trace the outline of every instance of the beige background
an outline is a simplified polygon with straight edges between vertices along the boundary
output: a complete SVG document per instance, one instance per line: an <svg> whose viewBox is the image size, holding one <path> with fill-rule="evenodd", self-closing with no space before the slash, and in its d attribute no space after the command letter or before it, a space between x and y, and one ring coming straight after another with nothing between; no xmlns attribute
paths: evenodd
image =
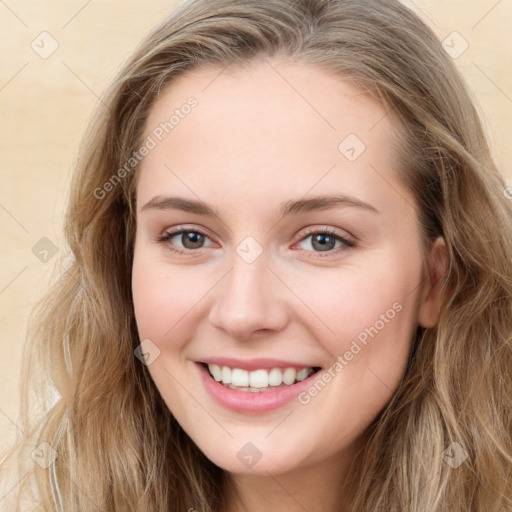
<svg viewBox="0 0 512 512"><path fill-rule="evenodd" d="M100 95L125 57L154 24L171 11L177 1L49 0L36 2L0 0L0 53L2 57L0 68L0 142L1 146L0 205L1 242L0 291L0 453L15 439L18 403L17 386L26 321L30 308L47 283L59 258L54 257L44 264L31 251L43 236L62 248L62 216L72 163L82 134ZM455 31L467 41L469 48L456 60L479 102L489 130L496 158L508 180L512 185L512 148L509 131L512 120L512 46L510 32L512 21L512 2L505 0L408 0L407 4L428 21L442 40ZM31 48L31 42L41 52L51 47L49 36L39 36L45 30L58 42L58 49L45 60ZM461 48L462 40L455 39L455 49Z"/></svg>

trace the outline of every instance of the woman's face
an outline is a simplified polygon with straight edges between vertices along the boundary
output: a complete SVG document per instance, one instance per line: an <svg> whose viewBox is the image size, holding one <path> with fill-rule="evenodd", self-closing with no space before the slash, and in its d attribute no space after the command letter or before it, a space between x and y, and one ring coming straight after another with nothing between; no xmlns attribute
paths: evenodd
<svg viewBox="0 0 512 512"><path fill-rule="evenodd" d="M247 68L209 68L188 72L163 89L148 118L144 139L146 148L137 188L137 224L132 283L136 319L148 371L173 415L206 456L219 466L234 473L277 474L353 454L361 435L390 399L402 379L416 326L430 322L429 288L423 272L420 240L413 196L397 181L393 121L381 105L349 82L310 65L262 60Z"/></svg>

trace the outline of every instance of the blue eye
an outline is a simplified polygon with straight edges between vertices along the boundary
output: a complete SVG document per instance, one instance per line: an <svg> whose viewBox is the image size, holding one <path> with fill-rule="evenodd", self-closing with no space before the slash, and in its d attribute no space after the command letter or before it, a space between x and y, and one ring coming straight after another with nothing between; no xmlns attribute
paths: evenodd
<svg viewBox="0 0 512 512"><path fill-rule="evenodd" d="M321 253L326 253L324 254L318 254L318 256L327 256L338 253L340 248L351 248L356 246L356 243L330 229L326 228L319 229L317 228L309 228L299 243L299 244L309 239L310 239L309 245L313 250L304 249L308 252Z"/></svg>
<svg viewBox="0 0 512 512"><path fill-rule="evenodd" d="M175 238L179 237L178 239L181 243L183 247L172 248L181 253L198 249L203 249L202 244L208 239L207 235L197 230L192 230L178 229L178 230L165 233L163 236L158 238L158 242L170 242L174 245L176 245L170 241Z"/></svg>
<svg viewBox="0 0 512 512"><path fill-rule="evenodd" d="M310 238L310 249L301 249L307 252L315 253L319 256L327 256L336 254L341 250L357 246L355 242L328 228L308 228L298 243L299 245ZM184 229L182 226L172 231L167 232L162 236L157 238L157 242L168 243L172 251L182 254L202 251L200 250L214 244L203 245L208 241L212 242L206 234L199 230ZM173 242L176 237L177 241ZM177 245L178 241L181 245Z"/></svg>

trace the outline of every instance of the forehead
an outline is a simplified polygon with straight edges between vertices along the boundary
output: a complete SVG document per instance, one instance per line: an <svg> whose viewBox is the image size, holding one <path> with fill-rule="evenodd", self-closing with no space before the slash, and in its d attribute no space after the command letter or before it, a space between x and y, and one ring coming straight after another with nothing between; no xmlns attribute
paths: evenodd
<svg viewBox="0 0 512 512"><path fill-rule="evenodd" d="M246 67L236 66L201 68L186 72L162 90L151 110L146 124L144 137L155 139L155 146L143 160L137 193L143 200L155 194L178 190L189 196L207 191L212 200L243 195L257 199L286 196L302 196L311 191L324 194L335 188L341 192L360 196L365 201L378 203L397 195L398 182L390 186L389 181L395 181L396 158L394 141L395 123L386 108L367 93L348 80L309 64L286 61L260 60ZM195 103L193 108L184 108L192 97Z"/></svg>
<svg viewBox="0 0 512 512"><path fill-rule="evenodd" d="M387 108L351 80L309 63L281 60L258 59L243 66L234 64L204 67L185 72L161 90L151 110L145 127L148 134L162 122L168 121L173 112L185 104L192 96L199 102L189 125L200 115L202 124L205 129L203 121L211 121L210 130L218 133L217 127L226 128L230 122L242 129L250 128L253 137L257 134L253 128L285 128L288 134L300 135L309 131L310 138L315 133L322 137L326 136L336 142L345 130L351 130L362 138L378 124L383 124L381 132L389 134L393 122ZM246 135L238 130L230 134L233 142ZM173 138L183 131L183 127L173 130Z"/></svg>

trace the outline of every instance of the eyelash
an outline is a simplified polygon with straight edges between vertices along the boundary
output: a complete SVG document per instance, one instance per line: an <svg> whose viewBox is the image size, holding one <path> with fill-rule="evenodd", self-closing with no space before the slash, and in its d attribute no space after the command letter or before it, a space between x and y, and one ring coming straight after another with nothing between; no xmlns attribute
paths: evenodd
<svg viewBox="0 0 512 512"><path fill-rule="evenodd" d="M310 236L316 234L320 234L327 235L341 242L346 247L340 247L325 252L304 250L307 253L312 253L316 256L307 255L313 258L331 256L347 249L354 248L357 246L356 242L348 239L329 228L308 228L303 232L301 234L301 238L297 243L301 242ZM206 233L199 229L185 229L182 225L174 230L167 232L161 236L156 238L156 241L160 243L166 243L172 238L180 234L187 233L197 233L209 238ZM173 247L169 247L169 249L178 254L183 254L200 253L204 247L196 249L184 249Z"/></svg>

